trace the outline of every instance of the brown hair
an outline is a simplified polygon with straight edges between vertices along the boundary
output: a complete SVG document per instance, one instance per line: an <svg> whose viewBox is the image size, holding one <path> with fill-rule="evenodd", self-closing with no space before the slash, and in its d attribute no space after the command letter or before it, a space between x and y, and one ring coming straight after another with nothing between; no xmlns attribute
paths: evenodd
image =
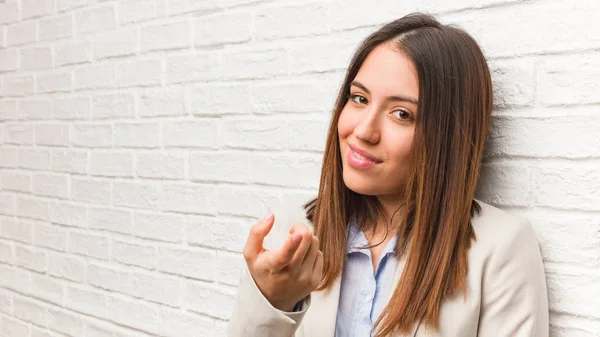
<svg viewBox="0 0 600 337"><path fill-rule="evenodd" d="M454 26L443 25L430 15L413 13L387 24L366 38L354 54L336 100L326 142L317 197L304 205L309 220L313 223L315 235L320 239L320 248L324 255L323 279L318 289L328 288L341 273L347 261L347 235L349 219L356 215L358 224L376 224L383 210L376 197L358 194L347 188L342 177L342 165L337 127L339 116L347 101L351 83L368 54L381 43L389 43L412 60L418 76L419 102L411 152L412 167L406 181L403 200L398 201L398 209L404 212L398 227L397 258L407 254L403 272L388 304L373 327L378 329L376 337L386 336L393 332L408 332L418 320L435 329L439 329L439 312L441 301L462 292L466 298L467 254L475 237L470 218L481 209L474 199L492 108L492 86L490 73L485 59L476 41L464 31Z"/></svg>

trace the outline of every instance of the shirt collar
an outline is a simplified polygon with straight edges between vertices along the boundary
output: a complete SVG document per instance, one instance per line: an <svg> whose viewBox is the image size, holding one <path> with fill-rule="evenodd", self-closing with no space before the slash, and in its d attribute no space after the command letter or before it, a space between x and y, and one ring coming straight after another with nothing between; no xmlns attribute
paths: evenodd
<svg viewBox="0 0 600 337"><path fill-rule="evenodd" d="M368 254L370 257L370 250L367 248L359 248L368 245L368 242L362 230L359 230L356 218L354 215L350 221L348 233L347 244L347 254L358 252L362 252ZM397 240L397 235L395 235L386 245L382 253L382 257L386 254L394 252Z"/></svg>

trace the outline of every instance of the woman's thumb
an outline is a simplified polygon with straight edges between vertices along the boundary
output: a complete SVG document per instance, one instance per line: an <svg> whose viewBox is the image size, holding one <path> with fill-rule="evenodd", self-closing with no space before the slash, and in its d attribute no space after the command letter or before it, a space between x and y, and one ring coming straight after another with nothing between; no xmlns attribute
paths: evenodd
<svg viewBox="0 0 600 337"><path fill-rule="evenodd" d="M264 239L270 231L274 222L274 215L269 212L269 213L253 226L252 226L246 247L246 248L251 250L255 254L261 251L263 247L263 243Z"/></svg>

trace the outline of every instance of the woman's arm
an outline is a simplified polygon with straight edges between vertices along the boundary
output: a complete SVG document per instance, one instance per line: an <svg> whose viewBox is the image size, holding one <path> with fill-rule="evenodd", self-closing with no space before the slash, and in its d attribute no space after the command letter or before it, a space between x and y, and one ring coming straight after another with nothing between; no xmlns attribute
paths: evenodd
<svg viewBox="0 0 600 337"><path fill-rule="evenodd" d="M525 221L520 227L515 236L500 244L491 256L483 276L482 304L479 322L478 336L519 337L547 337L549 333L549 319L546 281L542 259L537 239L529 221Z"/></svg>
<svg viewBox="0 0 600 337"><path fill-rule="evenodd" d="M295 312L284 312L272 306L267 299L263 296L249 272L246 265L244 264L242 275L237 294L236 304L234 308L232 316L229 322L227 333L227 337L293 337L305 314L310 305L311 299L310 295L301 301L299 311Z"/></svg>

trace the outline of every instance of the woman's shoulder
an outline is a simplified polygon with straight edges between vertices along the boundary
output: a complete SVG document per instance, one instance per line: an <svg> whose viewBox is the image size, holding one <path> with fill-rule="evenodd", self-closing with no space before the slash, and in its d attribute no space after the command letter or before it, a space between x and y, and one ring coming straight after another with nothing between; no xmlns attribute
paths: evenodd
<svg viewBox="0 0 600 337"><path fill-rule="evenodd" d="M475 201L481 206L481 211L472 217L472 224L475 234L475 241L472 249L475 254L486 256L501 255L508 257L526 252L532 253L536 255L539 254L539 246L537 237L529 219L512 213L478 200Z"/></svg>

